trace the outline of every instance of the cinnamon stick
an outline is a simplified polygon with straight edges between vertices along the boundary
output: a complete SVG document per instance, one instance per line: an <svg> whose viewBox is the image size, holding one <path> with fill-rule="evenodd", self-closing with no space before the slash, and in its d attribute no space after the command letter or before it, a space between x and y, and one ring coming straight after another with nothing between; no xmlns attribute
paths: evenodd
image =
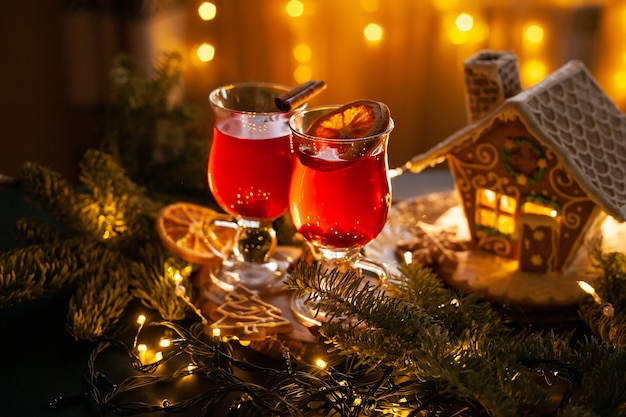
<svg viewBox="0 0 626 417"><path fill-rule="evenodd" d="M322 81L318 81L310 80L275 98L276 107L281 111L286 112L290 111L318 94L326 88L326 84Z"/></svg>

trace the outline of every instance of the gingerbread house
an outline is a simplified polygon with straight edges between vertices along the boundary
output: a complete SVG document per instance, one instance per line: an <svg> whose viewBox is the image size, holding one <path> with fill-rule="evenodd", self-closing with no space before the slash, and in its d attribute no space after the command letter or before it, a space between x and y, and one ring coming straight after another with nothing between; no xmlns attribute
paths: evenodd
<svg viewBox="0 0 626 417"><path fill-rule="evenodd" d="M518 261L518 271L534 273L559 273L567 266L588 236L608 214L621 223L626 220L626 117L605 94L582 63L571 61L533 87L523 90L520 83L518 58L511 52L482 51L465 61L466 107L469 124L425 153L410 160L411 170L418 171L447 159L471 237L477 249Z"/></svg>

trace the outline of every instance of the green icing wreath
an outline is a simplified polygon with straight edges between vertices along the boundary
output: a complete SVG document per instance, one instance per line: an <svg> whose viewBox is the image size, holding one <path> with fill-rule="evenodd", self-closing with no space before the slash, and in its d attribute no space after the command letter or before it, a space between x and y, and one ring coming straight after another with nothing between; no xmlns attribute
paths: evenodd
<svg viewBox="0 0 626 417"><path fill-rule="evenodd" d="M536 142L526 137L506 137L505 144L502 153L502 160L504 165L508 171L515 179L518 184L523 185L531 185L535 183L543 177L547 164L547 160L545 154Z"/></svg>

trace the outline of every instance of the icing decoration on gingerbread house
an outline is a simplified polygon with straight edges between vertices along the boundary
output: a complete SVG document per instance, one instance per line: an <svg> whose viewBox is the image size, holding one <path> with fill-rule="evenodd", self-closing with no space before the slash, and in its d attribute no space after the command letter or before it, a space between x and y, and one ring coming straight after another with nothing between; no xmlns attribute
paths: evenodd
<svg viewBox="0 0 626 417"><path fill-rule="evenodd" d="M520 84L518 58L512 52L481 51L464 62L467 125L426 152L413 158L407 165L414 173L447 160L471 238L476 249L515 261L515 270L525 274L561 274L570 267L581 247L598 229L605 217L610 216L618 223L626 221L626 117L607 96L581 62L571 61L534 86L524 90Z"/></svg>

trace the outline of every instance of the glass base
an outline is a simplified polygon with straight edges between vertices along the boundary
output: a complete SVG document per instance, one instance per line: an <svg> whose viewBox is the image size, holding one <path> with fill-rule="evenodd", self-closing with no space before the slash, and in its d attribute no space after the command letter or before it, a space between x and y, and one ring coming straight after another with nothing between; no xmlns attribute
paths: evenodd
<svg viewBox="0 0 626 417"><path fill-rule="evenodd" d="M321 258L318 262L321 272L324 274L336 269L341 273L355 272L358 278L364 280L363 282L369 281L375 285L384 285L390 274L386 265L361 254L359 248L337 249L318 248L321 254ZM298 297L294 294L291 300L290 306L293 314L302 324L309 327L316 326L320 326L329 321L330 313L321 309L317 309L317 301L318 295L314 294ZM326 278L322 277L321 285L323 286ZM342 320L346 320L345 316Z"/></svg>
<svg viewBox="0 0 626 417"><path fill-rule="evenodd" d="M297 320L305 326L310 327L318 327L328 321L325 312L321 310L318 312L316 308L316 301L314 297L305 304L306 297L299 297L294 294L293 293L290 305L292 313Z"/></svg>
<svg viewBox="0 0 626 417"><path fill-rule="evenodd" d="M283 256L279 253L275 253L268 262L262 263L243 262L227 260L223 261L221 265L211 270L210 276L213 283L220 288L226 291L231 291L239 284L240 284L251 290L261 293L266 293L276 291L282 288L287 269L290 264L290 258Z"/></svg>

